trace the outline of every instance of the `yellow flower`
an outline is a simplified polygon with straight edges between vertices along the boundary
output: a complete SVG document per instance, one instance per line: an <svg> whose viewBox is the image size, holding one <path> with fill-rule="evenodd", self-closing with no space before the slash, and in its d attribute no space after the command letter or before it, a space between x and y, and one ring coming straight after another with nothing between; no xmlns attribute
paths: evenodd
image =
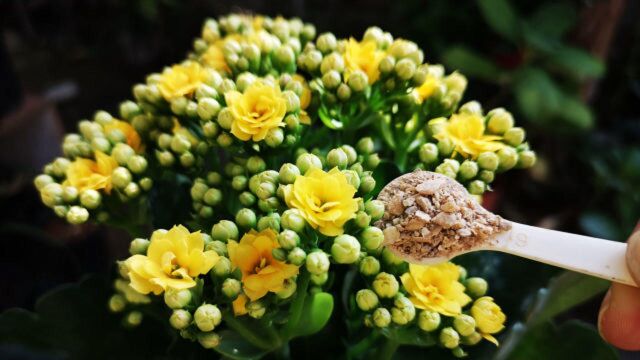
<svg viewBox="0 0 640 360"><path fill-rule="evenodd" d="M380 62L384 57L384 52L377 48L377 44L373 41L366 41L358 42L354 39L350 38L346 45L344 57L348 77L350 71L361 70L367 74L369 83L371 84L379 78L380 74L378 67Z"/></svg>
<svg viewBox="0 0 640 360"><path fill-rule="evenodd" d="M476 114L463 113L452 115L443 127L441 131L434 135L437 140L450 139L453 143L455 147L455 151L465 157L476 158L481 152L495 152L505 147L505 145L498 141L502 137L494 135L485 135L485 126L484 119Z"/></svg>
<svg viewBox="0 0 640 360"><path fill-rule="evenodd" d="M104 127L105 132L109 132L113 130L118 130L122 132L125 136L127 145L134 149L135 153L140 153L143 149L141 139L139 135L133 127L127 122L114 119L106 125Z"/></svg>
<svg viewBox="0 0 640 360"><path fill-rule="evenodd" d="M178 118L173 118L173 124L172 133L175 135L180 135L187 139L191 145L192 147L196 147L198 145L199 141L197 137L191 133L188 129L183 127L177 119Z"/></svg>
<svg viewBox="0 0 640 360"><path fill-rule="evenodd" d="M164 70L158 83L158 87L162 95L167 101L177 97L189 95L193 93L199 86L207 81L209 77L208 72L196 62L190 62L183 64L175 65Z"/></svg>
<svg viewBox="0 0 640 360"><path fill-rule="evenodd" d="M112 189L111 176L113 170L119 166L114 158L99 151L95 151L95 155L96 161L79 157L70 164L66 171L66 179L63 185L75 187L79 192L86 190L97 190L104 189L108 195Z"/></svg>
<svg viewBox="0 0 640 360"><path fill-rule="evenodd" d="M214 44L209 46L202 56L202 60L205 65L212 68L217 71L226 72L231 72L226 62L222 48L222 42L217 42Z"/></svg>
<svg viewBox="0 0 640 360"><path fill-rule="evenodd" d="M480 334L487 340L493 343L497 346L499 342L491 335L499 332L504 328L504 324L506 320L506 316L502 311L500 307L495 303L491 297L485 296L476 300L472 306L470 312L475 321Z"/></svg>
<svg viewBox="0 0 640 360"><path fill-rule="evenodd" d="M300 97L300 106L301 110L299 115L300 123L307 125L311 125L311 120L306 110L310 104L312 95L311 90L306 81L302 76L298 74L294 74L292 78L296 81L302 84L303 88L302 93Z"/></svg>
<svg viewBox="0 0 640 360"><path fill-rule="evenodd" d="M265 139L269 130L284 126L283 120L286 113L286 100L278 86L274 86L260 81L256 81L242 93L235 91L230 91L225 94L225 101L233 116L231 132L234 136L243 141L252 140L256 142Z"/></svg>
<svg viewBox="0 0 640 360"><path fill-rule="evenodd" d="M233 311L235 316L239 316L244 315L248 313L248 310L246 309L246 305L248 301L248 297L244 294L240 294L232 303Z"/></svg>
<svg viewBox="0 0 640 360"><path fill-rule="evenodd" d="M248 233L244 234L239 243L232 240L229 241L227 246L230 260L233 265L241 270L243 287L244 294L250 299L254 301L263 297L269 292L277 292L283 289L286 280L298 274L298 267L294 265L284 263L274 259L272 255L272 250L279 247L276 232L270 229L259 232L252 230Z"/></svg>
<svg viewBox="0 0 640 360"><path fill-rule="evenodd" d="M414 90L420 103L432 96L436 91L442 84L442 79L430 74L429 74L426 79L424 83L419 87Z"/></svg>
<svg viewBox="0 0 640 360"><path fill-rule="evenodd" d="M402 275L401 280L404 287L410 295L409 299L417 308L434 311L447 316L455 316L461 314L462 307L471 301L470 297L464 293L465 287L458 281L459 275L459 267L449 261L435 266L425 266L410 264L409 268L409 272Z"/></svg>
<svg viewBox="0 0 640 360"><path fill-rule="evenodd" d="M214 250L204 251L204 236L199 232L190 233L184 226L179 225L166 232L162 231L157 231L152 235L150 244L146 255L133 255L125 261L132 288L143 294L153 293L157 295L170 288L175 289L187 289L196 285L194 278L201 274L207 274L220 258Z"/></svg>
<svg viewBox="0 0 640 360"><path fill-rule="evenodd" d="M293 184L284 187L285 202L289 207L298 209L307 222L321 233L327 236L335 236L343 234L343 227L346 222L354 217L359 204L354 196L357 190L348 181L344 174L337 167L327 172L317 168L312 168L303 176L298 176Z"/></svg>

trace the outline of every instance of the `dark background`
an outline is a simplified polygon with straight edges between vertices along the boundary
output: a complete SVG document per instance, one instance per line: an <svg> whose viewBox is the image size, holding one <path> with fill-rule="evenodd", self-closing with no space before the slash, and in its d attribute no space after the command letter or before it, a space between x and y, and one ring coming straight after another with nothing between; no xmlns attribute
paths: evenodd
<svg viewBox="0 0 640 360"><path fill-rule="evenodd" d="M442 62L451 70L459 68L471 80L465 100L478 99L487 109L502 105L513 111L519 124L527 129L532 147L538 152L540 162L529 172L513 171L500 177L485 205L516 221L624 241L640 216L640 3L634 1L511 1L522 24L544 24L546 33L524 32L518 36L497 32L477 2L437 0L369 1L264 1L92 0L86 1L0 0L0 203L0 310L17 306L32 309L38 297L58 285L79 280L86 273L110 274L114 260L126 257L128 239L119 231L87 225L77 227L67 225L41 204L31 181L44 164L60 153L59 145L64 132L75 131L75 124L101 108L115 113L119 102L130 97L131 85L144 80L145 75L184 58L205 19L239 11L298 17L317 26L318 33L331 30L339 37L360 36L368 26L376 25L398 37L414 40L424 51L427 62ZM562 316L595 322L599 297ZM555 271L542 265L523 275L522 281L543 284ZM564 64L553 56L566 47L581 49L600 61L577 56Z"/></svg>

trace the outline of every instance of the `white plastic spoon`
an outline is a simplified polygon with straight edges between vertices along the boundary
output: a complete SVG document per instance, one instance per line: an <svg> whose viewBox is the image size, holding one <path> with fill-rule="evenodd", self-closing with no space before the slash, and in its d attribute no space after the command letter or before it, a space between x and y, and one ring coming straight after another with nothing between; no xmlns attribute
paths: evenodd
<svg viewBox="0 0 640 360"><path fill-rule="evenodd" d="M638 287L628 271L625 260L626 244L618 242L541 228L511 222L511 229L494 235L491 239L467 250L454 253L450 253L445 256L416 258L400 252L392 247L387 246L393 253L408 262L416 264L430 265L444 262L464 253L483 250L498 251L526 258L543 263L559 267L616 282ZM418 173L416 172L402 176L411 176Z"/></svg>

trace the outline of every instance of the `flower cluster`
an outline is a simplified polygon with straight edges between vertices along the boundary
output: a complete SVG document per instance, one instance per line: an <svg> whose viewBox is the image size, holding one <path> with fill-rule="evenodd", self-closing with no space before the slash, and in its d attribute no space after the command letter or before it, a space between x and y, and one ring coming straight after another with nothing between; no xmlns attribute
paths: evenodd
<svg viewBox="0 0 640 360"><path fill-rule="evenodd" d="M525 141L525 134L505 109L493 109L486 114L475 100L459 106L468 81L459 72L446 73L443 66L425 62L423 51L413 42L396 38L376 27L369 28L361 39L337 39L331 32L316 36L315 27L298 20L233 14L217 20L207 20L187 59L148 76L144 82L133 86L133 99L120 103L119 120L100 110L92 121L81 120L78 133L66 136L63 146L64 156L52 161L34 181L44 203L73 225L90 220L126 228L132 232L131 257L122 262L109 309L126 313L123 322L130 327L139 324L147 307L162 306L169 324L184 338L218 351L227 338L234 339L234 349L245 347L264 353L283 347L290 339L318 332L330 319L335 299L350 299L346 317L372 339L381 336L404 343L402 336L425 340L417 345L439 344L461 357L465 354L463 347L477 344L483 338L498 344L495 335L504 327L505 315L487 294L487 282L478 277L468 278L464 269L451 263L428 267L407 264L383 248L383 232L372 224L384 215L384 204L374 199L382 186L398 174L416 169L436 170L461 182L478 197L488 189L496 174L515 168L528 168L535 162L535 154Z"/></svg>

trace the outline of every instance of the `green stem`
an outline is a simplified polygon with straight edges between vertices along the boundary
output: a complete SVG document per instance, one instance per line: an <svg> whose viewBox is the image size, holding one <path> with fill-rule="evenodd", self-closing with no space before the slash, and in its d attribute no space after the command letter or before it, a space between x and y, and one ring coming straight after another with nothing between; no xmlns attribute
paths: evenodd
<svg viewBox="0 0 640 360"><path fill-rule="evenodd" d="M401 173L403 173L406 171L405 166L406 168L407 157L406 146L403 146L397 150L394 154L394 162L398 167Z"/></svg>
<svg viewBox="0 0 640 360"><path fill-rule="evenodd" d="M231 313L226 312L222 314L225 322L228 326L239 334L245 339L257 347L266 350L271 351L281 345L281 340L277 338L277 341L271 341L273 334L268 334L271 336L261 336L255 333L250 328L246 326L240 321Z"/></svg>
<svg viewBox="0 0 640 360"><path fill-rule="evenodd" d="M399 345L399 343L394 340L388 338L387 337L382 346L379 350L378 357L378 359L383 360L388 360L392 359Z"/></svg>
<svg viewBox="0 0 640 360"><path fill-rule="evenodd" d="M299 323L302 312L307 294L307 290L309 282L309 274L305 272L300 275L300 279L297 291L296 292L296 297L291 306L289 320L285 327L281 333L281 338L287 341L294 337L296 335L293 332Z"/></svg>
<svg viewBox="0 0 640 360"><path fill-rule="evenodd" d="M282 346L274 351L274 357L279 360L287 360L291 358L289 343L285 342Z"/></svg>

